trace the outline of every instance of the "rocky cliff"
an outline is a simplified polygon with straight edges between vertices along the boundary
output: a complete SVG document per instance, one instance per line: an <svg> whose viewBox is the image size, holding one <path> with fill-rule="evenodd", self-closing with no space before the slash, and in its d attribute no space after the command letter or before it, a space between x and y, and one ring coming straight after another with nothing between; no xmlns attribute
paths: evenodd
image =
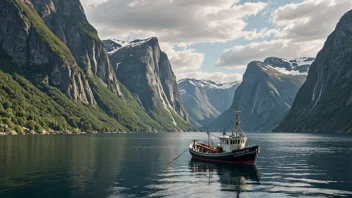
<svg viewBox="0 0 352 198"><path fill-rule="evenodd" d="M24 73L34 82L45 82L53 86L58 88L69 97L86 104L91 103L95 103L94 98L84 73L78 66L76 61L68 47L54 34L49 29L34 9L33 5L30 1L10 0L0 1L0 6L1 10L0 15L1 19L0 24L0 35L1 53L3 57L8 57L18 66L17 71Z"/></svg>
<svg viewBox="0 0 352 198"><path fill-rule="evenodd" d="M189 127L187 115L183 107L177 86L176 79L171 67L170 63L166 54L160 50L157 38L151 38L143 40L137 40L130 42L126 42L110 40L104 41L109 51L111 62L120 81L131 93L136 95L144 107L152 118L158 120L163 126L174 127Z"/></svg>
<svg viewBox="0 0 352 198"><path fill-rule="evenodd" d="M352 11L350 11L342 17L335 30L328 38L324 45L323 49L318 54L316 60L311 66L306 81L298 92L291 109L279 125L274 131L307 132L346 132L352 130L352 123L351 119L352 107L352 43Z"/></svg>
<svg viewBox="0 0 352 198"><path fill-rule="evenodd" d="M218 116L226 110L231 106L235 91L241 82L225 83L216 83L212 81L191 79L184 79L177 82L180 90L181 96L182 101L187 112L193 125L197 127L207 126L211 122Z"/></svg>
<svg viewBox="0 0 352 198"><path fill-rule="evenodd" d="M0 90L2 94L0 98L0 122L19 129L23 126L39 126L44 129L69 130L125 131L184 131L193 129L186 119L186 115L182 109L182 104L176 98L165 103L169 108L165 117L173 117L177 125L164 123L170 120L157 119L141 105L140 98L132 94L125 86L120 84L110 61L104 44L99 38L95 29L88 23L82 7L78 0L5 0L0 2L0 70L2 77ZM165 70L157 71L160 76L158 88L166 90L159 98L155 96L154 100L164 101L178 94L169 82L174 77L170 65L165 63L166 55L161 55L160 64ZM22 102L24 98L28 98L27 103Z"/></svg>
<svg viewBox="0 0 352 198"><path fill-rule="evenodd" d="M235 117L234 112L237 106L241 113L241 126L246 131L269 131L278 125L281 120L286 114L290 108L297 92L306 79L306 70L299 67L304 67L312 61L311 58L304 58L304 64L293 64L294 61L289 61L280 58L270 57L263 62L255 61L250 63L243 77L243 81L236 90L232 105L229 109L222 114L210 126L217 130L222 130L226 122L233 124Z"/></svg>
<svg viewBox="0 0 352 198"><path fill-rule="evenodd" d="M82 6L79 0L72 0L68 1L58 0L32 0L34 7L43 19L48 28L61 40L65 43L70 50L80 68L81 68L89 74L100 78L106 83L111 83L114 89L120 96L121 94L118 82L110 63L107 52L103 43L99 38L96 29L92 26L90 24L87 19Z"/></svg>

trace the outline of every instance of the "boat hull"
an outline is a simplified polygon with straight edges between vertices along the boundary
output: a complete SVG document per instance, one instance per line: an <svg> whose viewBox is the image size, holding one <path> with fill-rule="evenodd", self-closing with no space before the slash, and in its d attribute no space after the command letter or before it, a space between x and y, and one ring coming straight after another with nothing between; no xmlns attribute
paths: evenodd
<svg viewBox="0 0 352 198"><path fill-rule="evenodd" d="M237 150L233 150L232 152L214 153L203 153L193 150L193 143L189 146L189 151L193 158L197 160L220 163L235 164L255 164L259 151L259 147L258 145Z"/></svg>

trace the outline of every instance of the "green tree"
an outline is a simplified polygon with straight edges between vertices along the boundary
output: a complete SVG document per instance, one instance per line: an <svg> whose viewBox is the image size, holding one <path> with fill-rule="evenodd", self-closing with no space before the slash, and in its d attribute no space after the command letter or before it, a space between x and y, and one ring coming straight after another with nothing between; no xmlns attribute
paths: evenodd
<svg viewBox="0 0 352 198"><path fill-rule="evenodd" d="M24 131L23 128L17 125L14 127L14 130L18 133L22 133Z"/></svg>
<svg viewBox="0 0 352 198"><path fill-rule="evenodd" d="M26 126L28 128L31 130L40 131L42 130L42 127L36 122L32 120L28 120L30 121L27 121Z"/></svg>
<svg viewBox="0 0 352 198"><path fill-rule="evenodd" d="M12 107L12 104L9 100L5 100L2 105L4 109L7 109Z"/></svg>
<svg viewBox="0 0 352 198"><path fill-rule="evenodd" d="M2 123L6 125L8 125L9 128L13 128L14 127L14 123L10 120L12 119L6 118L2 118Z"/></svg>

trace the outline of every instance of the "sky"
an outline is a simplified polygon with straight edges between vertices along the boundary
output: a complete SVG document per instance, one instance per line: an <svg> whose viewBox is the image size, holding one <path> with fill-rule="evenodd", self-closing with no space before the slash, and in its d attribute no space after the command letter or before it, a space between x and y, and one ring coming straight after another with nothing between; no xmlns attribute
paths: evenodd
<svg viewBox="0 0 352 198"><path fill-rule="evenodd" d="M143 39L151 37L157 37L162 51L167 53L174 71L178 79L189 78L212 80L221 83L241 80L248 64L252 61L262 61L266 58L272 56L290 59L298 57L316 57L316 55L323 46L326 39L333 31L340 18L348 11L352 9L352 0L347 0L81 0L89 22L97 29L101 39L116 39L130 41L136 39Z"/></svg>

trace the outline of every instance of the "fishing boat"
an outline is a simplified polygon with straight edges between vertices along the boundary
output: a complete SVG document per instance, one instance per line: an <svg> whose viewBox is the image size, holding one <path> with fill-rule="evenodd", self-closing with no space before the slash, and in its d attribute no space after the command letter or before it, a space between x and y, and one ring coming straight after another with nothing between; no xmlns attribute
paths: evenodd
<svg viewBox="0 0 352 198"><path fill-rule="evenodd" d="M208 143L199 142L198 140L194 140L189 146L189 151L193 158L199 160L211 162L225 163L236 164L255 164L257 157L260 152L260 148L259 145L250 146L246 146L247 138L245 134L240 127L240 121L239 117L240 113L236 108L235 114L236 113L235 127L234 128L231 135L227 135L225 130L222 135L218 137L211 133L207 132L208 136ZM210 145L210 141L213 143L210 136L214 136L218 138L220 142L217 146Z"/></svg>

